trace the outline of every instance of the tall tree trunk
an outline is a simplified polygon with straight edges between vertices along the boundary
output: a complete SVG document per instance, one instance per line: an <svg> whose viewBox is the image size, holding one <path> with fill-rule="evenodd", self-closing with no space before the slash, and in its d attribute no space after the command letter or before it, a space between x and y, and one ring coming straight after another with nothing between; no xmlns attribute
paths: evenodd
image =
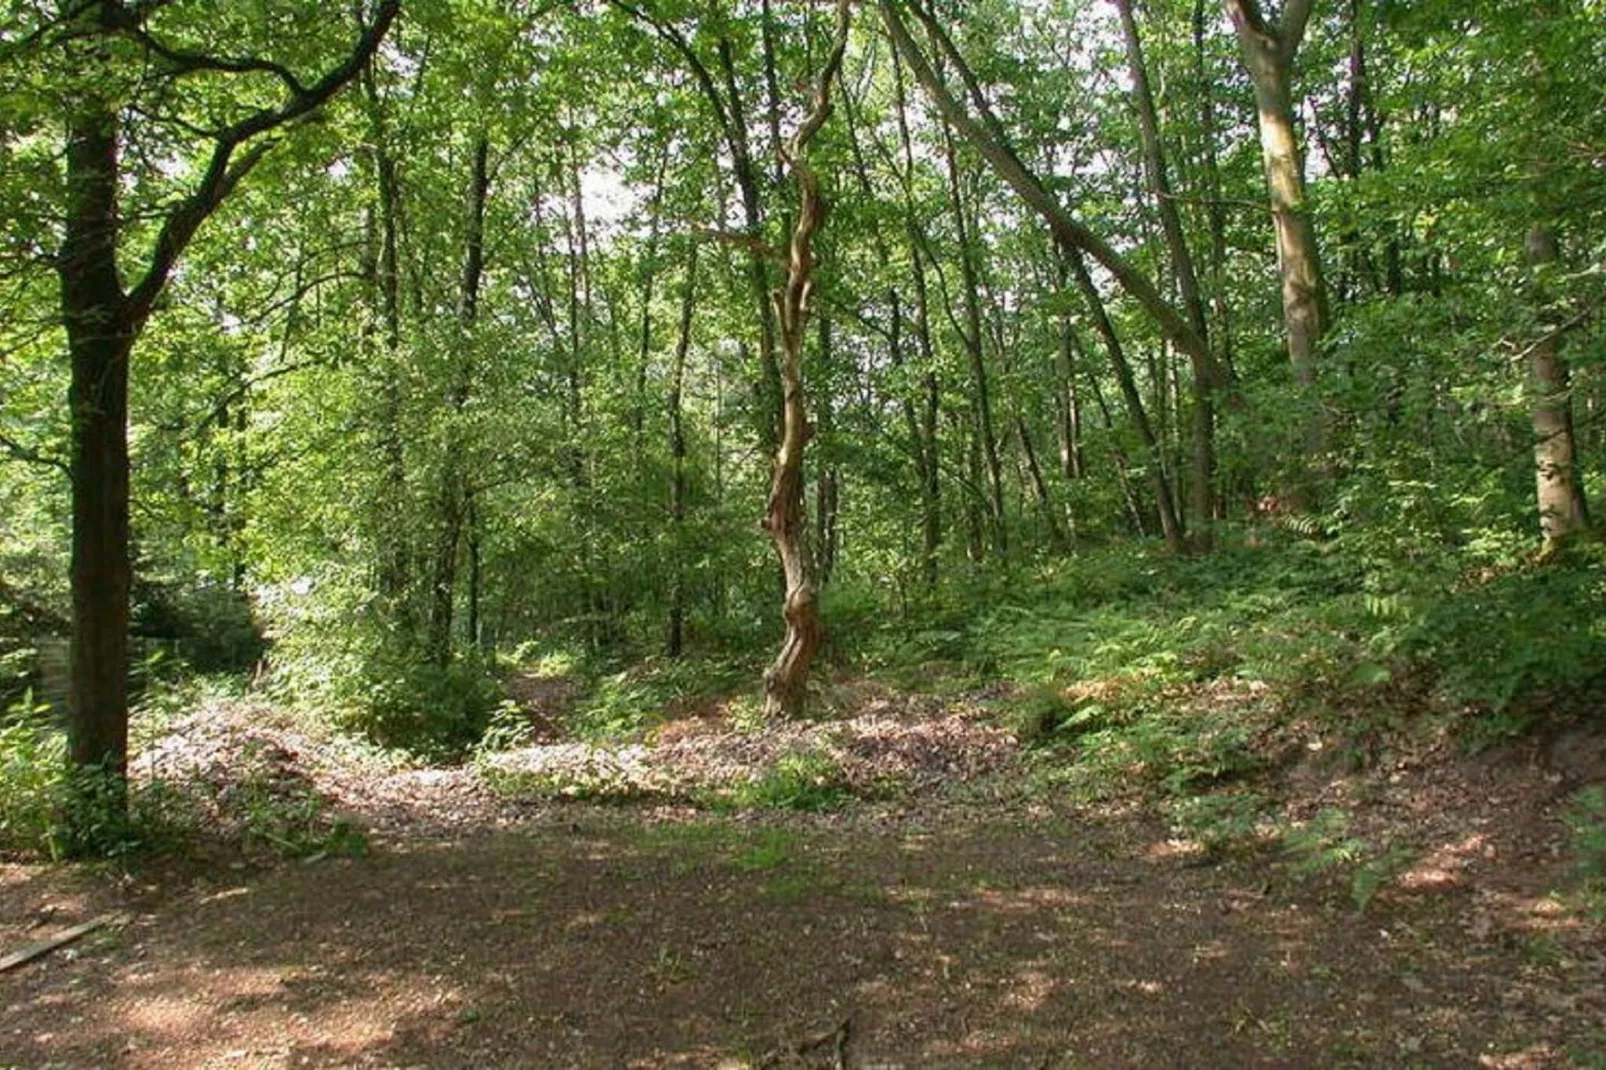
<svg viewBox="0 0 1606 1070"><path fill-rule="evenodd" d="M825 635L808 543L803 481L804 453L811 431L808 421L803 379L803 357L813 278L813 239L824 215L818 180L806 161L809 144L830 116L831 92L845 53L851 10L850 0L838 0L833 48L817 82L812 106L783 153L799 192L798 217L791 237L786 284L774 297L781 338L782 427L763 524L775 545L785 579L783 615L788 630L781 652L764 676L765 715L791 717L800 713L805 703L807 674Z"/></svg>
<svg viewBox="0 0 1606 1070"><path fill-rule="evenodd" d="M1163 538L1169 552L1177 553L1183 549L1182 529L1177 517L1173 492L1166 469L1163 445L1156 435L1145 408L1130 363L1096 286L1079 252L1073 251L1067 257L1075 281L1090 312L1095 328L1103 341L1131 418L1147 456L1145 467L1148 471Z"/></svg>
<svg viewBox="0 0 1606 1070"><path fill-rule="evenodd" d="M1227 256L1226 226L1227 216L1220 174L1218 149L1219 127L1215 102L1215 83L1208 73L1205 31L1207 0L1195 0L1192 26L1193 30L1194 88L1199 100L1201 157L1208 200L1206 215L1210 235L1209 284L1213 321L1211 335L1216 356L1217 388L1226 388L1232 397L1237 391L1231 317L1225 276Z"/></svg>
<svg viewBox="0 0 1606 1070"><path fill-rule="evenodd" d="M921 236L913 202L914 153L907 115L907 105L900 54L894 50L893 61L895 112L903 161L903 182L905 193L905 227L915 295L914 325L922 375L921 382L923 394L919 425L920 453L924 463L921 475L922 503L922 577L927 587L935 587L939 573L939 556L943 534L941 495L939 430L941 410L941 395L931 331L930 302Z"/></svg>
<svg viewBox="0 0 1606 1070"><path fill-rule="evenodd" d="M1059 317L1058 373L1060 377L1060 386L1057 392L1060 471L1065 480L1080 480L1086 475L1085 456L1082 441L1082 411L1077 382L1075 354L1075 328L1068 313ZM1059 289L1064 290L1068 283L1068 273L1064 257L1056 256Z"/></svg>
<svg viewBox="0 0 1606 1070"><path fill-rule="evenodd" d="M733 53L728 39L720 39L719 48L727 101L726 139L732 155L734 173L740 197L746 234L750 242L747 270L749 285L758 310L760 375L754 387L758 437L761 447L772 454L778 445L777 429L782 416L782 385L777 348L776 312L771 299L770 271L767 254L760 250L765 220L760 189L760 174L752 156L744 107L736 74Z"/></svg>
<svg viewBox="0 0 1606 1070"><path fill-rule="evenodd" d="M988 499L994 546L1000 553L1007 553L1007 544L1002 467L992 416L990 392L983 347L983 333L973 235L962 190L956 148L951 131L944 125L943 142L950 197L954 212L965 321L961 335L969 362L975 401L976 434L985 460L989 495Z"/></svg>
<svg viewBox="0 0 1606 1070"><path fill-rule="evenodd" d="M985 469L977 419L967 412L964 421L957 429L962 433L965 453L967 483L965 489L964 512L967 560L979 563L986 555L986 526L983 513L986 509Z"/></svg>
<svg viewBox="0 0 1606 1070"><path fill-rule="evenodd" d="M829 585L836 564L840 485L840 472L827 454L816 452L819 460L816 478L816 545L818 549L816 564L817 585L822 589ZM830 388L831 378L832 340L829 317L822 315L817 318L819 363L826 386L818 394L819 428L828 446L832 443L834 411Z"/></svg>
<svg viewBox="0 0 1606 1070"><path fill-rule="evenodd" d="M673 575L666 645L666 656L678 659L684 652L684 634L687 605L685 570L681 541L686 513L687 481L686 467L687 445L683 421L683 397L686 368L691 341L696 292L697 244L692 243L688 252L678 334L668 402L670 428L671 474L670 515L674 536L671 544L674 549Z"/></svg>
<svg viewBox="0 0 1606 1070"><path fill-rule="evenodd" d="M1149 529L1144 517L1144 512L1133 489L1129 473L1130 461L1114 435L1115 425L1112 414L1097 377L1093 376L1089 380L1096 407L1101 417L1103 425L1111 440L1110 453L1125 507L1135 533L1140 537L1146 537Z"/></svg>
<svg viewBox="0 0 1606 1070"><path fill-rule="evenodd" d="M71 118L66 153L68 204L65 238L59 263L61 298L71 363L69 398L72 426L72 530L71 571L73 638L69 654L68 729L70 760L79 768L99 767L113 774L111 782L119 791L127 761L128 723L127 681L130 584L128 410L129 360L138 330L124 296L117 263L119 153L117 117L110 107L88 106Z"/></svg>
<svg viewBox="0 0 1606 1070"><path fill-rule="evenodd" d="M1257 0L1224 0L1239 41L1241 57L1252 83L1257 111L1264 169L1274 224L1288 352L1296 382L1310 405L1316 403L1317 349L1326 326L1327 310L1321 262L1313 223L1306 201L1302 154L1295 127L1291 84L1292 66L1310 14L1311 0L1289 0L1276 23L1267 22ZM1311 458L1322 450L1326 434L1320 416L1312 414L1303 430L1303 448Z"/></svg>
<svg viewBox="0 0 1606 1070"><path fill-rule="evenodd" d="M370 153L377 189L377 211L369 217L369 248L365 253L364 273L371 299L377 304L381 338L378 439L384 477L379 499L371 503L380 545L377 578L378 591L389 612L396 613L402 634L415 639L414 618L409 606L410 558L405 532L394 522L394 499L405 492L407 476L402 423L400 220L400 191L396 160L390 149L383 104L371 66L363 71L363 86L372 142Z"/></svg>
<svg viewBox="0 0 1606 1070"><path fill-rule="evenodd" d="M652 307L657 275L657 265L662 219L662 205L670 148L667 138L661 152L655 173L649 211L649 234L644 259L644 276L642 284L636 388L631 413L631 426L634 444L638 454L642 447L647 397L647 379L653 345L653 326Z"/></svg>
<svg viewBox="0 0 1606 1070"><path fill-rule="evenodd" d="M469 640L475 647L488 653L492 652L482 629L482 616L481 611L483 576L481 519L477 496L470 496L468 503L468 543L469 571L466 616L466 626Z"/></svg>
<svg viewBox="0 0 1606 1070"><path fill-rule="evenodd" d="M1116 0L1124 35L1144 157L1146 180L1156 204L1168 253L1187 318L1196 335L1209 342L1208 321L1189 245L1174 195L1138 28L1132 10L1131 0ZM1190 529L1195 548L1202 551L1211 549L1214 505L1214 393L1218 377L1209 345L1188 353L1192 380L1192 403L1190 497Z"/></svg>
<svg viewBox="0 0 1606 1070"><path fill-rule="evenodd" d="M1015 429L1020 442L1041 514L1049 533L1051 545L1055 551L1062 552L1068 548L1066 537L1041 468L1036 451L1024 418L1017 413L1015 417Z"/></svg>
<svg viewBox="0 0 1606 1070"><path fill-rule="evenodd" d="M455 356L454 380L448 389L448 422L438 502L438 528L432 582L431 608L426 653L432 662L443 669L450 663L457 590L457 571L464 521L467 514L469 491L464 482L462 429L456 424L470 398L474 374L472 333L476 322L484 267L484 224L489 185L488 160L489 140L483 135L476 140L472 163L458 313L460 350Z"/></svg>
<svg viewBox="0 0 1606 1070"><path fill-rule="evenodd" d="M1553 329L1529 346L1528 367L1538 509L1545 553L1551 553L1568 538L1588 528L1587 506L1578 472L1568 368L1561 352L1561 331ZM1554 233L1547 226L1534 225L1527 235L1526 254L1537 275L1560 258ZM1542 305L1545 295L1542 277L1533 286L1535 300Z"/></svg>

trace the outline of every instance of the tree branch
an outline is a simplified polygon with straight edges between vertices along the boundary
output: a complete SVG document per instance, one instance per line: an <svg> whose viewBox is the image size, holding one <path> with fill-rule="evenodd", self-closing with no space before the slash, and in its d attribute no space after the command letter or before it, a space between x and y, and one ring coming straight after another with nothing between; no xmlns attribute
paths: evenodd
<svg viewBox="0 0 1606 1070"><path fill-rule="evenodd" d="M179 257L204 222L273 146L270 140L251 146L237 161L233 156L242 145L304 116L323 105L355 77L369 62L399 11L400 0L381 0L373 21L343 62L277 108L260 110L220 132L209 163L196 188L168 212L155 241L147 271L129 295L129 312L136 323L144 321L162 291Z"/></svg>
<svg viewBox="0 0 1606 1070"><path fill-rule="evenodd" d="M624 0L608 0L614 7L651 28L656 35L680 54L690 68L705 96L715 111L717 121L728 139L732 136L731 121L725 102L710 71L697 55L688 40L678 29L658 19L643 7Z"/></svg>
<svg viewBox="0 0 1606 1070"><path fill-rule="evenodd" d="M1058 243L1063 247L1087 253L1111 272L1123 289L1153 317L1171 342L1188 355L1204 354L1208 360L1208 344L1160 293L1155 284L1115 250L1107 242L1060 205L1038 177L1025 167L1011 147L970 116L951 94L910 35L893 0L878 0L883 20L896 47L942 116L975 146L995 173L1013 188L1022 199L1045 220Z"/></svg>
<svg viewBox="0 0 1606 1070"><path fill-rule="evenodd" d="M1312 0L1287 0L1279 19L1276 33L1285 63L1291 62L1303 39L1312 12L1313 4Z"/></svg>
<svg viewBox="0 0 1606 1070"><path fill-rule="evenodd" d="M43 453L36 449L25 445L0 433L0 449L13 460L25 463L54 468L71 480L71 468L65 460Z"/></svg>
<svg viewBox="0 0 1606 1070"><path fill-rule="evenodd" d="M213 56L170 47L152 36L141 23L148 14L122 9L115 24L117 32L141 45L150 53L163 61L169 74L180 76L203 71L236 74L259 73L268 74L279 80L293 99L305 95L308 91L295 74L283 65L268 60L249 57L233 57Z"/></svg>

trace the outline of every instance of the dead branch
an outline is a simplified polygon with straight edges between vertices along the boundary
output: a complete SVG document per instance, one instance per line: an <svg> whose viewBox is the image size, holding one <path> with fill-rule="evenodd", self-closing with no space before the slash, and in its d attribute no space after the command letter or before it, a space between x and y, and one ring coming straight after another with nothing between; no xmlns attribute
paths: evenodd
<svg viewBox="0 0 1606 1070"><path fill-rule="evenodd" d="M0 974L24 965L78 940L92 931L125 919L122 914L108 913L71 927L51 937L27 946L0 959Z"/></svg>

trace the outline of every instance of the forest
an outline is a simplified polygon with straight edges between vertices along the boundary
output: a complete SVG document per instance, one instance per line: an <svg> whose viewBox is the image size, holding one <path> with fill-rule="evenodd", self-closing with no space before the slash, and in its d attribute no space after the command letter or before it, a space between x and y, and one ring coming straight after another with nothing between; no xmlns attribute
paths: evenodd
<svg viewBox="0 0 1606 1070"><path fill-rule="evenodd" d="M1423 1066L1606 1067L1606 546L1594 521L1606 492L1606 0L149 0L0 0L0 980L0 1066L1150 1066Z"/></svg>

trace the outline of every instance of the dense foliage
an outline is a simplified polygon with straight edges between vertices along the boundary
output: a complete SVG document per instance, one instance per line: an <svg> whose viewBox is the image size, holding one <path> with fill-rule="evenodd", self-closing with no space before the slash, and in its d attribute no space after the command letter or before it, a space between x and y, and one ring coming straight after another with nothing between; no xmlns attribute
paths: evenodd
<svg viewBox="0 0 1606 1070"><path fill-rule="evenodd" d="M1205 0L902 3L858 4L833 112L808 152L830 208L815 238L806 356L808 544L829 630L824 659L927 683L949 671L1018 683L1020 731L1070 741L1093 763L1151 747L1148 770L1179 792L1230 775L1262 715L1223 706L1206 732L1167 696L1221 679L1276 685L1278 718L1318 716L1363 737L1378 709L1452 711L1481 740L1512 733L1598 683L1606 652L1602 555L1576 532L1601 494L1606 434L1606 5L1599 0L1225 5L1286 40L1305 201L1326 282L1312 377L1292 355L1251 70L1232 21ZM807 112L833 29L824 4L411 0L340 90L275 127L184 248L129 353L132 689L187 670L244 674L339 725L431 758L467 755L497 718L499 666L562 652L602 681L582 730L629 730L677 694L753 680L782 633L777 572L761 531L779 428L777 289L799 204L782 149ZM0 25L0 697L0 762L6 787L55 778L69 697L73 531L89 522L71 492L85 424L68 403L74 185L64 153L89 99L120 124L118 256L131 287L169 220L205 182L217 131L300 98L381 17L295 0L239 6L100 0L94 26L49 4L10 3ZM0 841L39 842L42 815L6 812ZM1117 264L1065 229L1068 218L1104 245ZM1025 169L1048 205L1026 195L1008 167ZM963 115L941 109L922 62Z"/></svg>

